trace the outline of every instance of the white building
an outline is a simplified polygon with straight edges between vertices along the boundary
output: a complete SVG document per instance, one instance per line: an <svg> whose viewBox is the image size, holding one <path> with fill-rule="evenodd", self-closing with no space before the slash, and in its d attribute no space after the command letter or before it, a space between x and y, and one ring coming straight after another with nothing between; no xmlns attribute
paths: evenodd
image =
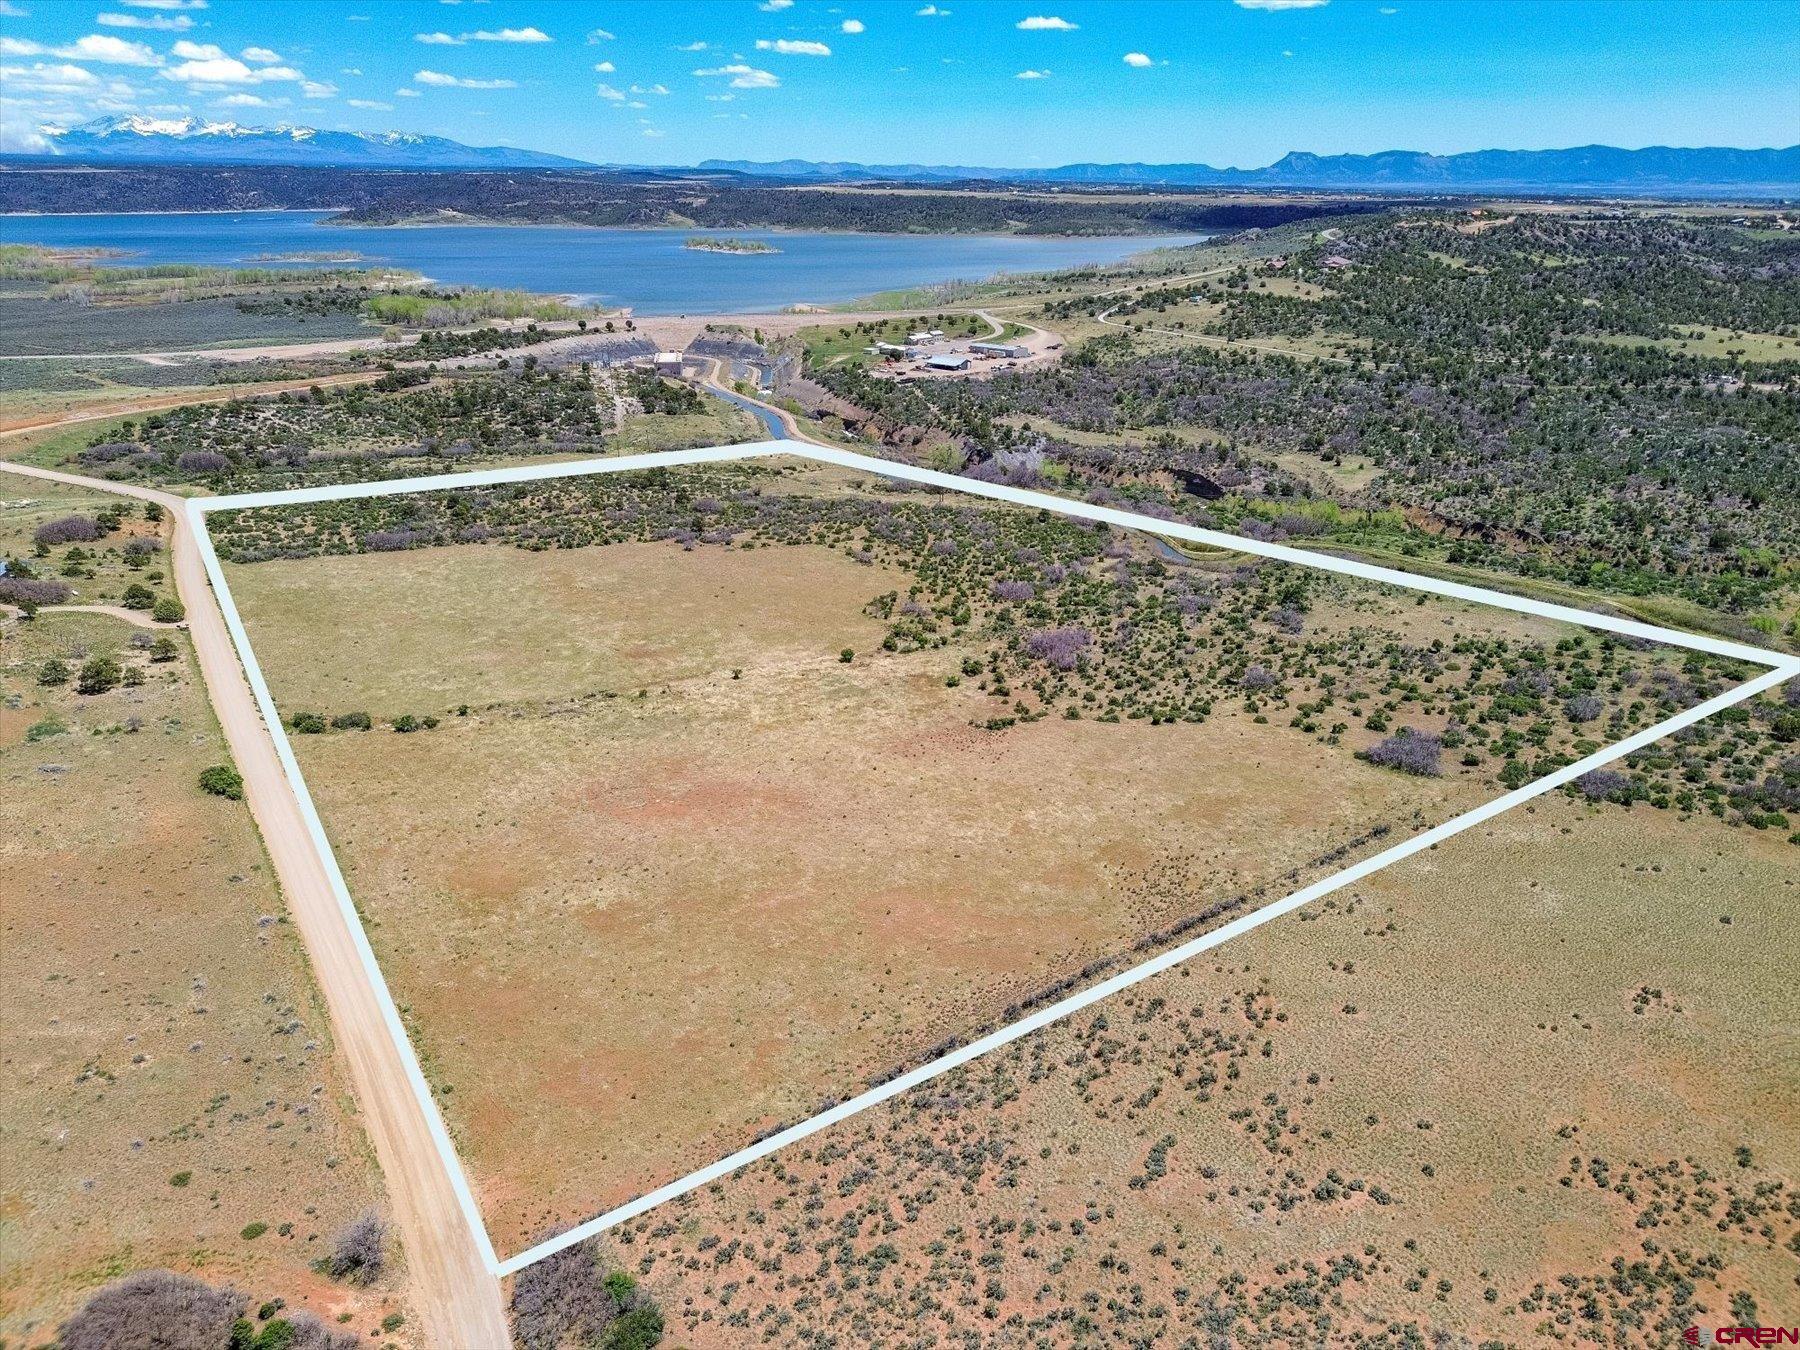
<svg viewBox="0 0 1800 1350"><path fill-rule="evenodd" d="M969 356L958 353L946 353L929 356L925 362L926 367L933 370L955 372L969 370L971 362Z"/></svg>
<svg viewBox="0 0 1800 1350"><path fill-rule="evenodd" d="M654 368L658 374L679 377L683 374L684 357L680 351L659 351L654 358Z"/></svg>

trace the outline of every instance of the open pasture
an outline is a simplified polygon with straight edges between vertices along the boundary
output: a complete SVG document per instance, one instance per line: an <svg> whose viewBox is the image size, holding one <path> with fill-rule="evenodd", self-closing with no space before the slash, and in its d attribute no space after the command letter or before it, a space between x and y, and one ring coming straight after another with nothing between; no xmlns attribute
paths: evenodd
<svg viewBox="0 0 1800 1350"><path fill-rule="evenodd" d="M360 1127L325 1015L245 805L200 792L198 774L227 756L183 635L168 660L128 640L139 631L109 616L46 613L30 624L0 619L0 982L12 999L0 1026L0 1062L9 1086L0 1099L0 1340L23 1346L48 1344L57 1326L93 1289L133 1269L165 1267L317 1312L327 1323L370 1334L400 1304L391 1278L370 1289L334 1284L312 1268L344 1226L381 1203L381 1177ZM73 669L110 655L129 677L103 693L81 694L76 680L43 684L44 662L56 659Z"/></svg>
<svg viewBox="0 0 1800 1350"><path fill-rule="evenodd" d="M903 568L814 545L691 548L663 539L537 552L481 543L228 564L227 575L284 718L365 714L375 729L295 736L296 751L502 1254L655 1186L1027 1008L1051 989L1076 986L1215 909L1276 897L1389 839L1444 819L1493 794L1479 774L1396 774L1243 706L1161 726L1148 718L1032 717L996 725L994 691L957 675L981 648L972 631L942 645L885 652L882 595L908 591ZM1567 631L1534 619L1433 601L1425 607L1366 588L1340 616L1314 615L1321 636L1392 625L1395 642L1426 645L1468 614L1468 631L1492 641L1550 641ZM798 488L830 494L816 474Z"/></svg>

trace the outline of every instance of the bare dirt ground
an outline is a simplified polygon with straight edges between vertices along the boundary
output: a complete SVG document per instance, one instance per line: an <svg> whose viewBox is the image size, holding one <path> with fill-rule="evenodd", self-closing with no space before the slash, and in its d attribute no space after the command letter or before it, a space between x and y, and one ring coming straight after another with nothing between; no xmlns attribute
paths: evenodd
<svg viewBox="0 0 1800 1350"><path fill-rule="evenodd" d="M191 653L157 664L126 643L131 631L101 613L46 610L33 624L0 621L0 975L9 1006L0 1020L0 1060L8 1080L0 1106L0 1335L10 1343L41 1345L94 1287L132 1268L165 1266L316 1312L327 1323L374 1336L384 1316L405 1308L403 1275L369 1289L334 1284L311 1270L339 1230L364 1211L384 1209L380 1171L363 1131L325 1011L251 820L239 805L200 793L197 774L226 755ZM146 683L89 697L35 681L40 662L115 651Z"/></svg>
<svg viewBox="0 0 1800 1350"><path fill-rule="evenodd" d="M452 1189L354 946L248 689L176 497L148 489L81 478L0 460L0 472L96 489L161 503L176 523L173 544L174 573L207 691L235 763L245 780L246 797L318 980L384 1175L389 1202L406 1249L411 1292L427 1344L482 1347L505 1345L509 1336L496 1282L489 1276Z"/></svg>
<svg viewBox="0 0 1800 1350"><path fill-rule="evenodd" d="M1303 911L617 1231L608 1255L639 1272L674 1315L673 1334L698 1350L751 1343L970 1344L1679 1344L1683 1327L1785 1322L1793 1317L1800 1168L1800 1005L1786 967L1800 935L1790 848L1778 837L1555 799L1521 810Z"/></svg>
<svg viewBox="0 0 1800 1350"><path fill-rule="evenodd" d="M1175 727L1047 720L995 735L969 725L987 713L978 694L943 687L954 653L870 654L882 630L862 604L903 581L818 548L686 552L669 543L538 553L476 546L235 566L231 582L284 712L441 715L437 730L300 736L296 747L504 1252L692 1169L1001 1014L1007 1005L1205 904L1264 887L1278 896L1315 860L1382 823L1396 829L1442 819L1483 795L1475 784L1398 778L1245 719Z"/></svg>

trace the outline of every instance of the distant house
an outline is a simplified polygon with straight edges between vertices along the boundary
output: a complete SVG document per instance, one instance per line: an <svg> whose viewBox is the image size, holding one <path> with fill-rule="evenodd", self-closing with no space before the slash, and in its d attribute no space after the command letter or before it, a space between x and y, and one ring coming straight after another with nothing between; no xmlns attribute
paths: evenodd
<svg viewBox="0 0 1800 1350"><path fill-rule="evenodd" d="M658 374L679 377L683 372L684 358L682 353L677 351L660 351L655 354L653 365Z"/></svg>
<svg viewBox="0 0 1800 1350"><path fill-rule="evenodd" d="M1030 356L1030 348L1022 344L978 341L969 343L969 349L972 354L989 358L1024 359Z"/></svg>
<svg viewBox="0 0 1800 1350"><path fill-rule="evenodd" d="M1329 255L1322 260L1321 266L1338 271L1352 266L1351 260L1341 255Z"/></svg>
<svg viewBox="0 0 1800 1350"><path fill-rule="evenodd" d="M947 353L929 356L925 362L926 367L933 370L952 372L967 371L971 364L970 356L958 353Z"/></svg>
<svg viewBox="0 0 1800 1350"><path fill-rule="evenodd" d="M912 344L927 342L932 336L931 332L921 330L908 335L907 342Z"/></svg>

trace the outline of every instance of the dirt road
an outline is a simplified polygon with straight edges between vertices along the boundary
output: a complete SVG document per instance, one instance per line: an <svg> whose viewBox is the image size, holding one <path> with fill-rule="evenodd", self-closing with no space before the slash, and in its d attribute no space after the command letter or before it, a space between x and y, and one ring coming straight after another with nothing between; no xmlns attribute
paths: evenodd
<svg viewBox="0 0 1800 1350"><path fill-rule="evenodd" d="M160 629L181 626L159 623L146 611L128 609L121 606L68 604L42 606L38 612L45 615L72 613L100 614L109 616L143 628ZM0 613L16 617L21 611L12 605L0 605Z"/></svg>
<svg viewBox="0 0 1800 1350"><path fill-rule="evenodd" d="M242 672L178 497L151 489L0 461L0 471L159 502L173 521L173 572L209 695L245 784L246 796L327 1003L335 1036L348 1065L365 1126L374 1144L402 1245L412 1301L425 1344L437 1350L503 1350L512 1344L496 1279L490 1275L459 1205L346 924Z"/></svg>
<svg viewBox="0 0 1800 1350"><path fill-rule="evenodd" d="M382 371L368 371L298 380L248 383L219 386L217 391L198 395L191 392L125 398L117 401L86 404L79 411L45 413L0 421L0 435L119 417L189 405L226 402L239 398L249 398L308 388L369 382L379 378ZM106 484L107 490L118 490L116 485Z"/></svg>

